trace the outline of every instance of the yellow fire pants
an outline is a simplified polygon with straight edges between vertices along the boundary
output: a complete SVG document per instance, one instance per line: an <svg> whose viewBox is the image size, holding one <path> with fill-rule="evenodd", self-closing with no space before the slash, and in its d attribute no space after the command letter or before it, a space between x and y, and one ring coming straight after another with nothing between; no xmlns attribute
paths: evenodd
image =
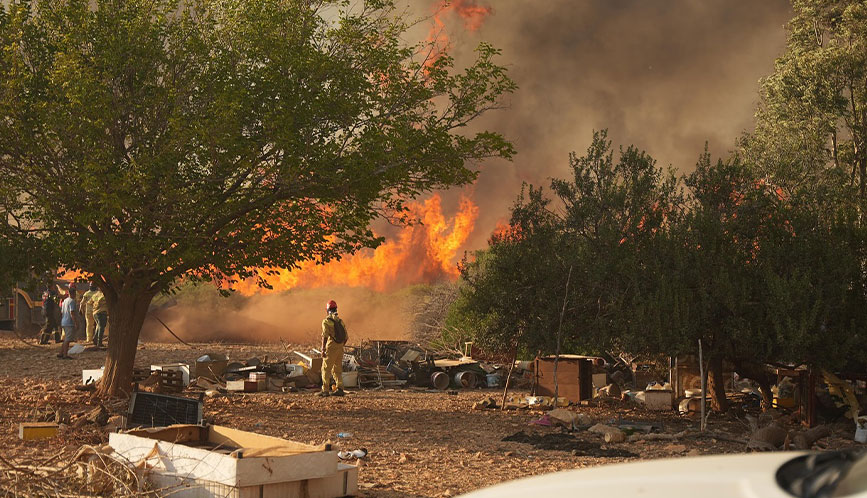
<svg viewBox="0 0 867 498"><path fill-rule="evenodd" d="M322 366L322 390L326 392L331 392L332 376L336 384L337 389L343 389L342 370L342 364L344 352L344 345L336 342L329 342L327 345Z"/></svg>
<svg viewBox="0 0 867 498"><path fill-rule="evenodd" d="M96 326L96 321L92 313L85 313L86 329L86 343L93 343L94 334Z"/></svg>

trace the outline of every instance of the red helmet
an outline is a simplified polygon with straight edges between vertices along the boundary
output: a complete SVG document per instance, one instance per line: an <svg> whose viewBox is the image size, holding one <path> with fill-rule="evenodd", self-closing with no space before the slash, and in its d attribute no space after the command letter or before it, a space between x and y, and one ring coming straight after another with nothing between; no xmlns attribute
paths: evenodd
<svg viewBox="0 0 867 498"><path fill-rule="evenodd" d="M329 300L327 303L326 307L326 311L338 310L337 309L337 303L333 300Z"/></svg>

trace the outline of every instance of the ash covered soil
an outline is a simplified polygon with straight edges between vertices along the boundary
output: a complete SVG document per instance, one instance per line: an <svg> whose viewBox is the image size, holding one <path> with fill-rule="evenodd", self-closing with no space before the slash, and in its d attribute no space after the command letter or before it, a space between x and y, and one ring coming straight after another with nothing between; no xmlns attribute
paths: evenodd
<svg viewBox="0 0 867 498"><path fill-rule="evenodd" d="M205 418L222 425L313 444L331 441L340 449L368 448L369 456L360 462L359 484L361 497L439 497L454 496L508 480L562 470L639 460L743 452L748 434L746 423L735 415L712 417L709 423L717 437L685 438L672 441L645 441L605 444L601 435L582 431L567 433L561 428L528 425L543 412L527 411L473 410L473 404L490 396L500 399L501 390L461 390L457 395L409 390L351 390L345 398L317 398L312 392L237 394L204 399ZM89 424L74 429L74 420L99 406L97 398L74 389L81 381L81 369L102 367L104 352L85 352L73 360L56 359L57 345L34 347L17 339L0 337L0 439L6 460L23 464L34 463L63 451L73 451L81 445L107 443L108 429ZM285 357L287 350L278 344L254 345L203 343L189 347L178 344L142 343L138 351L137 365L191 361L209 351L225 352L232 359ZM612 402L604 405L572 407L590 416L594 423L606 423L614 419L659 425L663 433L675 433L698 426L698 420L671 413L652 412L631 404ZM34 412L60 409L70 415L73 423L64 427L54 439L21 442L18 437L18 422L30 420ZM852 446L849 425L834 426L834 435L817 442L816 449ZM350 439L338 439L337 432L353 433ZM119 413L124 403L110 403Z"/></svg>

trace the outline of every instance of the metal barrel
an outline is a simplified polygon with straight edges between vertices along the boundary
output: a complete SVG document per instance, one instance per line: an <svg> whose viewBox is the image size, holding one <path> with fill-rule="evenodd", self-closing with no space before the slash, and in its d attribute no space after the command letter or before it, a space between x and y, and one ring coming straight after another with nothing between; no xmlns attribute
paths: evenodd
<svg viewBox="0 0 867 498"><path fill-rule="evenodd" d="M446 373L442 372L435 372L431 374L431 386L439 390L446 390L449 385L449 377Z"/></svg>
<svg viewBox="0 0 867 498"><path fill-rule="evenodd" d="M475 373L468 371L462 371L455 374L454 379L456 385L463 388L471 389L476 387L477 381L477 377Z"/></svg>

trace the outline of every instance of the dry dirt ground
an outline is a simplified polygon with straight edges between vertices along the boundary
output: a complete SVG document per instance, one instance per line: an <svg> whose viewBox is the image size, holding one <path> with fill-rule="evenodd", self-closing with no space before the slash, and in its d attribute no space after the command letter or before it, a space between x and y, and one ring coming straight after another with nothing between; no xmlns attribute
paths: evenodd
<svg viewBox="0 0 867 498"><path fill-rule="evenodd" d="M403 390L355 390L344 398L316 398L311 392L239 394L205 399L204 414L218 424L309 443L334 442L342 449L368 448L369 456L360 463L360 496L381 497L438 497L453 496L512 479L563 470L644 459L741 452L745 450L746 425L734 415L710 419L711 430L727 440L709 437L605 445L601 436L582 431L566 435L562 429L527 425L542 412L522 411L472 410L473 403L492 395L500 397L494 390L461 391L457 394ZM29 462L83 445L107 442L107 432L90 424L77 429L66 427L56 438L26 443L17 438L17 426L35 409L59 408L74 416L92 410L98 403L90 394L73 390L81 381L81 369L101 367L104 353L86 351L74 360L56 360L58 345L35 347L8 336L0 336L0 437L5 458L20 462ZM175 344L141 343L136 365L189 361L209 351L223 351L233 359L245 359L255 356L277 358L286 355L281 345L195 344L191 347ZM573 408L590 416L594 423L616 420L656 423L667 434L698 426L697 420L670 413L650 412L638 406L617 403L603 406L581 406ZM833 436L818 442L817 449L851 446L851 432L844 424L836 428ZM337 432L352 432L350 439L337 439Z"/></svg>

